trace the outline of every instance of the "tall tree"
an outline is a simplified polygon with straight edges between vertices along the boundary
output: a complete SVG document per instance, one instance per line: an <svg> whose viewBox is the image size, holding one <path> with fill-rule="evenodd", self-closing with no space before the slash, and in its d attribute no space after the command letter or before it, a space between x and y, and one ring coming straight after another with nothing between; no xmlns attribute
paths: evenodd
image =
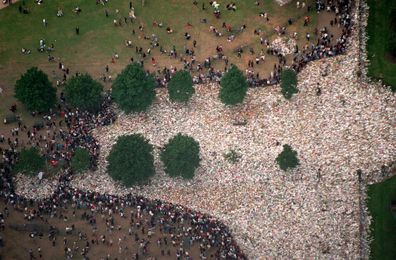
<svg viewBox="0 0 396 260"><path fill-rule="evenodd" d="M155 96L155 80L151 75L146 73L141 65L137 63L134 63L127 66L117 77L113 84L112 89L112 95L115 101L123 111L127 113L134 112L139 112L147 110L154 100Z"/></svg>
<svg viewBox="0 0 396 260"><path fill-rule="evenodd" d="M120 136L117 141L113 146L107 158L109 164L107 168L109 174L113 179L122 183L126 186L129 187L135 184L143 184L147 182L149 178L155 174L154 163L154 158L152 153L153 149L152 145L140 134Z"/></svg>
<svg viewBox="0 0 396 260"><path fill-rule="evenodd" d="M280 153L276 159L276 161L281 169L285 171L286 171L290 168L294 168L298 166L299 164L299 160L297 156L297 152L292 149L289 145L285 144L283 147L283 151Z"/></svg>
<svg viewBox="0 0 396 260"><path fill-rule="evenodd" d="M15 96L19 101L23 103L26 108L30 111L34 111L45 112L54 106L56 102L56 89L52 85L49 80L47 75L36 67L32 67L26 71L16 83L15 88Z"/></svg>
<svg viewBox="0 0 396 260"><path fill-rule="evenodd" d="M248 86L246 78L240 70L233 64L231 67L225 74L222 78L220 83L221 87L219 95L220 99L224 104L229 105L234 105L240 103L242 103L246 95Z"/></svg>
<svg viewBox="0 0 396 260"><path fill-rule="evenodd" d="M286 69L281 72L281 92L286 99L291 99L292 96L296 93L298 93L297 84L297 75L295 71L291 69Z"/></svg>
<svg viewBox="0 0 396 260"><path fill-rule="evenodd" d="M45 165L45 159L40 155L38 150L37 149L32 147L33 148L26 149L22 149L19 155L18 160L14 168L14 172L18 173L22 173L33 176L43 169Z"/></svg>
<svg viewBox="0 0 396 260"><path fill-rule="evenodd" d="M195 90L193 87L193 82L191 76L189 72L184 70L182 70L175 73L168 84L168 91L170 100L174 102L185 102L189 101L189 100L195 92Z"/></svg>
<svg viewBox="0 0 396 260"><path fill-rule="evenodd" d="M165 166L165 172L169 175L174 177L176 176L180 176L186 179L190 179L194 177L195 169L199 166L200 160L199 154L200 150L199 143L193 139L194 138L179 133L171 139L169 141L165 146L161 153L160 157Z"/></svg>
<svg viewBox="0 0 396 260"><path fill-rule="evenodd" d="M102 100L102 96L103 86L99 83L97 81L93 80L91 76L87 74L74 76L67 82L64 92L65 92L66 102L74 107L91 112L95 112L99 111L101 104Z"/></svg>
<svg viewBox="0 0 396 260"><path fill-rule="evenodd" d="M90 157L89 153L86 149L82 148L77 148L71 160L71 162L70 164L73 171L78 172L82 172L88 170L88 169L90 165Z"/></svg>

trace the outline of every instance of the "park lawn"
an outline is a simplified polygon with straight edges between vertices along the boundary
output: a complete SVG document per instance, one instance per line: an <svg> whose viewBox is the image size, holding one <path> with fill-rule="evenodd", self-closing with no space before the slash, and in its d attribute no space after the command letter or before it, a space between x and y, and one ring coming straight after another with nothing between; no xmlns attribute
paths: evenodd
<svg viewBox="0 0 396 260"><path fill-rule="evenodd" d="M373 239L371 243L371 254L370 258L375 259L388 260L396 259L396 218L392 214L390 208L391 201L396 199L396 176L393 177L383 182L371 185L368 188L368 197L367 204L373 221L371 227L371 235Z"/></svg>
<svg viewBox="0 0 396 260"><path fill-rule="evenodd" d="M128 17L129 7L129 0L113 0L104 5L96 5L95 1L79 0L68 0L46 1L42 6L38 5L32 0L25 0L26 6L31 12L27 15L19 13L18 7L23 1L18 2L0 11L0 87L4 90L0 101L0 120L10 113L8 110L13 103L17 103L18 109L17 113L21 115L24 124L31 125L35 120L13 96L15 81L29 68L35 65L47 73L53 84L64 75L58 68L58 61L64 63L71 73L79 72L88 73L97 81L104 74L106 65L110 65L110 75L114 78L130 61L132 57L136 60L141 60L135 52L135 46L140 46L146 51L150 46L150 41L143 38L144 35L149 36L154 33L158 36L160 44L168 51L174 46L181 54L184 47L191 48L193 42L184 40L184 33L189 32L193 39L197 40L196 58L199 63L208 57L215 55L216 45L222 45L225 55L229 57L230 63L234 63L243 70L247 67L247 61L257 55L263 47L260 43L260 37L252 34L254 29L261 29L270 40L275 39L274 27L286 25L288 18L294 18L294 24L287 33L291 34L295 29L300 36L298 43L301 47L306 44L304 35L307 31L312 35L317 23L317 14L313 11L308 14L306 10L296 9L296 1L281 7L273 1L262 1L259 7L255 6L253 1L237 1L237 12L226 10L225 2L221 2L220 9L222 13L221 19L216 19L213 14L213 9L206 0L199 0L197 7L187 0L146 0L143 7L140 1L132 1L137 19L132 23L124 24L124 17ZM167 55L161 55L158 48L152 50L151 55L145 59L145 68L151 71L167 66L182 67L182 62ZM224 21L237 31L244 23L248 28L243 32L237 34L235 41L228 43L226 37L215 37L209 29L210 24L214 26L226 36L228 32L221 27ZM276 57L268 56L265 62L255 67L262 77L268 75L277 61ZM55 44L55 51L51 54L56 58L56 62L49 62L46 53L37 52L40 39L45 39L46 45ZM247 47L245 54L251 46L256 51L256 55L244 54L242 59L237 58L235 50L242 45ZM312 23L306 27L301 26L305 15L312 16ZM266 22L258 14L263 11L269 12L270 21ZM7 135L11 125L2 125L0 132ZM115 27L113 23L114 19L122 19L124 25ZM158 64L157 68L151 66L150 57L156 58ZM32 50L30 55L20 54L23 47ZM115 64L111 64L112 57L116 52L120 57ZM213 64L216 69L223 69L224 64L218 61ZM128 49L125 45L125 40L132 40L133 47ZM64 17L56 17L58 8L62 8ZM152 26L154 21L164 23L162 28ZM75 14L73 10L78 5L82 11L80 15ZM167 34L165 29L169 25L175 33ZM45 17L49 25L45 28L42 21ZM76 35L75 29L78 25L81 34ZM187 22L193 24L192 29L185 26ZM142 33L138 28L141 24L145 27ZM103 85L108 89L112 86L108 82ZM204 18L208 19L206 24L199 22ZM109 11L109 17L105 17L105 10ZM207 10L201 9L203 1ZM314 0L308 0L307 5L312 4ZM58 87L58 93L62 91L64 87ZM136 34L131 34L134 29Z"/></svg>
<svg viewBox="0 0 396 260"><path fill-rule="evenodd" d="M390 30L391 11L396 8L396 1L392 0L369 0L367 1L369 8L369 13L367 29L368 38L367 47L368 57L370 61L370 64L368 68L368 75L375 79L382 79L384 83L391 86L393 91L396 91L396 58L392 59L387 51L388 38Z"/></svg>

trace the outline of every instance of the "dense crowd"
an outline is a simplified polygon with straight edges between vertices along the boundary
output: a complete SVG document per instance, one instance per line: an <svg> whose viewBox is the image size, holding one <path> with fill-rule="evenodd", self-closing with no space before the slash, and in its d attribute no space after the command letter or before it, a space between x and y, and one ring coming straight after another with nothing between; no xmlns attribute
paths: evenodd
<svg viewBox="0 0 396 260"><path fill-rule="evenodd" d="M94 114L69 108L66 104L62 92L60 102L56 110L47 115L41 115L33 112L32 115L36 120L33 126L29 128L19 120L18 126L12 129L12 138L6 138L2 135L0 139L0 143L7 144L9 148L3 151L7 154L14 154L16 150L26 146L36 147L46 158L52 165L61 164L68 165L76 148L81 147L86 148L89 152L92 159L90 168L94 170L99 152L99 145L94 139L90 133L95 128L111 124L115 121L116 115L111 107L111 101L110 92L106 92L99 114ZM16 105L13 105L11 110L16 112ZM5 155L4 162L10 160ZM27 138L19 138L25 134ZM27 141L19 141L22 139ZM2 149L0 146L0 153Z"/></svg>
<svg viewBox="0 0 396 260"><path fill-rule="evenodd" d="M58 186L51 197L33 202L14 193L7 169L2 173L0 197L6 201L6 211L13 209L24 213L27 223L35 219L56 218L63 218L61 210L74 210L83 209L89 212L82 215L82 219L94 227L97 219L104 214L109 216L109 228L108 233L100 234L100 243L113 244L105 239L114 228L113 214L126 218L131 210L129 227L118 226L118 231L122 230L130 235L134 234L135 238L142 246L142 250L134 254L135 260L149 255L147 247L148 240L138 236L138 232L143 234L154 227L159 226L163 237L156 243L168 245L166 236L170 235L169 245L180 246L175 255L176 259L190 259L188 249L184 249L183 240L188 237L190 245L196 243L200 244L200 260L209 258L208 252L212 247L216 250L213 256L217 259L242 259L246 258L234 241L228 228L222 223L207 215L192 211L182 206L175 205L157 200L151 200L130 195L122 197L85 191L73 188L68 184L73 175L67 171L60 176ZM87 245L81 252L81 257L87 259L90 248L98 244L99 233L91 240L88 236L83 237ZM34 235L48 236L53 246L61 238L51 228L48 234L30 234ZM75 252L70 249L71 243L64 242L65 255L68 259ZM74 228L72 224L66 228L66 234L71 234ZM190 228L181 228L176 225L189 222ZM170 250L165 246L161 253L170 255ZM132 209L138 213L132 215ZM149 220L144 222L143 216Z"/></svg>
<svg viewBox="0 0 396 260"><path fill-rule="evenodd" d="M35 127L30 130L20 124L21 129L14 130L14 135L18 137L19 131L26 132L28 139L28 145L34 146L40 149L53 166L64 160L66 170L60 175L57 187L50 197L35 201L16 194L12 177L12 169L18 159L18 149L21 145L16 137L14 143L8 138L9 149L1 149L2 157L0 187L0 196L8 206L24 212L26 221L51 216L59 216L59 209L67 209L71 204L74 209L89 209L92 213L84 218L90 223L101 214L121 214L125 216L130 207L150 216L149 225L137 224L144 234L144 229L159 225L165 234L171 235L173 244L179 243L183 237L189 237L191 244L200 243L200 258L205 259L210 256L206 253L211 247L216 248L215 258L225 259L245 259L244 255L231 237L231 233L225 225L207 215L192 211L184 207L156 200L151 200L130 195L121 197L93 192L84 191L71 187L69 183L73 175L68 168L68 164L73 153L77 147L84 147L89 151L92 159L91 170L95 170L99 151L99 145L92 135L91 130L95 128L111 124L115 121L115 114L112 109L109 93L106 93L101 111L96 115L59 106L60 121L54 122L57 117L53 114L44 117L45 122L42 127L46 130L44 135ZM181 247L176 253L177 259L190 259L188 251ZM135 258L139 260L139 256L147 256L147 241L136 239L143 244L143 250L136 253ZM174 228L175 223L191 223L191 227L187 230ZM71 257L72 253L69 245L65 244L65 257ZM86 259L90 249L88 245L80 254ZM50 229L49 237L54 244L57 238ZM34 251L29 252L30 259L34 258ZM119 228L125 230L129 229L125 227ZM132 224L128 232L134 227ZM105 239L105 233L101 239Z"/></svg>
<svg viewBox="0 0 396 260"><path fill-rule="evenodd" d="M305 6L305 2L297 2L297 9L307 9L307 11L327 12L334 13L334 18L329 23L329 27L316 28L312 39L308 32L305 36L308 42L303 46L293 45L292 64L286 64L286 56L282 49L273 48L263 32L255 29L253 34L260 36L260 42L263 47L260 52L242 45L234 51L240 59L244 55L256 55L252 60L250 56L245 73L250 87L260 87L279 84L280 80L280 74L284 66L289 66L298 72L310 61L346 53L347 38L350 34L352 26L350 11L353 3L349 0L318 0L312 5ZM167 67L159 68L156 60L151 53L157 47L162 55L166 55L182 63L182 67L193 75L193 81L196 85L211 82L220 82L221 78L231 65L221 46L216 46L216 54L201 61L196 60L195 50L198 43L186 31L185 36L186 41L193 40L193 47L179 50L174 46L168 50L162 47L160 40L156 34L145 34L145 25L139 24L139 31L132 30L132 35L139 35L150 43L148 48L140 46L134 46L137 58L130 57L131 62L137 62L147 66L147 60L151 61L151 65L156 69L154 73L158 87L165 87L174 73L178 71L176 67ZM274 64L272 71L266 77L254 70L254 64L265 62L265 55L277 57L278 62ZM287 32L289 27L295 22L290 18L287 24L277 26L274 30L281 37L287 36L291 38L298 38L297 32ZM130 2L129 7L130 13L123 19L113 20L116 26L133 23L136 19L132 2ZM47 46L41 38L39 50L48 53L48 60L52 62L56 59L51 53L54 48L54 43ZM219 4L212 1L209 3L215 16L220 14ZM334 35L330 32L333 27L341 28L342 33L339 38L333 39ZM110 69L106 65L106 72L100 78L105 82L113 81L111 75L107 75ZM246 25L242 25L232 36L230 41L234 40L241 33L246 30ZM225 37L218 29L211 25L210 29L218 37ZM63 74L63 79L59 80L59 84L65 84L68 73L66 68L61 69L67 73ZM126 48L133 48L133 41L129 39L125 41ZM158 21L153 21L153 27L162 27L164 22ZM259 15L269 20L269 13L260 11ZM114 53L111 60L114 64L119 58L118 53ZM224 63L224 69L215 69L214 64ZM231 26L224 21L222 28L231 31ZM304 26L310 23L310 16L305 16L304 21ZM30 53L30 49L22 48L22 54ZM238 10L235 3L231 3L232 11ZM174 32L169 26L166 30L169 34ZM99 1L96 3L106 5L107 1ZM105 8L105 16L109 17L109 11ZM203 18L200 23L207 23L207 19ZM185 28L191 27L191 23L186 23ZM260 2L256 1L256 5L260 10ZM76 34L79 34L79 28L76 26ZM120 11L118 9L114 12L118 15ZM75 9L80 10L78 5Z"/></svg>
<svg viewBox="0 0 396 260"><path fill-rule="evenodd" d="M240 131L230 126L228 121L217 116L231 117L223 106L219 106L214 95L205 96L205 92L213 92L212 88L205 86L205 91L198 86L199 97L191 104L201 104L192 111L186 112L167 103L153 109L143 125L139 117L126 117L113 130L97 133L101 140L96 140L91 132L94 128L112 124L116 116L110 105L110 97L106 96L102 112L97 116L67 109L58 109L61 120L54 122L54 115L44 117L44 134L34 129L28 130L22 125L13 130L14 139L3 139L11 148L2 150L3 162L1 169L1 196L11 208L28 208L32 218L47 215L57 215L57 209L72 205L76 208L85 208L97 213L126 214L128 207L133 207L151 216L150 225L165 225L171 222L191 222L193 228L186 232L204 246L218 247L216 257L222 258L241 259L246 258L233 239L227 227L209 216L177 205L130 195L109 195L129 192L118 188L101 174L105 166L103 148L108 152L115 137L126 132L144 132L155 144L162 144L172 132L186 132L199 139L203 152L203 166L207 169L198 176L192 185L160 177L142 194L209 212L225 220L235 233L249 256L258 257L263 255L284 258L294 256L299 258L318 257L350 258L356 256L356 231L357 215L354 171L359 167L365 167L371 171L392 159L392 143L384 142L392 132L389 128L389 118L395 113L388 107L395 103L394 98L368 86L366 90L359 90L352 74L355 52L344 59L334 59L328 62L330 75L322 75L319 63L309 65L309 71L304 71L299 96L294 102L278 104L277 96L271 91L262 95L255 89L247 106L252 106L253 119ZM23 145L17 139L20 133L26 133L29 138L28 144L35 146L53 162L66 161L66 165L76 147L82 146L88 149L93 159L91 168L100 170L78 180L68 170L61 174L57 188L49 198L37 200L35 204L28 199L16 194L11 177L11 170L18 158L17 149ZM345 53L352 25L349 1L340 0L325 2L317 1L316 10L335 12L337 16L331 26L343 27L342 35L333 46L327 29L318 30L319 39L316 45L312 44L295 53L292 67L299 72L310 61ZM279 154L279 142L288 142L298 149L301 157L301 170L294 175L304 181L290 180L288 176L281 176L273 161L261 165L262 157L271 158ZM224 73L211 67L212 57L200 65L205 69L195 69L190 63L186 68L200 73L193 78L195 83L219 82ZM272 49L268 55L279 55L279 63L269 78L261 79L255 73L247 73L250 86L270 85L277 83L284 63L284 57ZM243 158L239 166L224 164L220 153L235 145L236 139ZM176 68L165 68L157 73L158 85L166 85ZM254 108L258 103L260 107L260 113L272 116L254 118ZM85 217L88 222L96 218L92 215ZM229 195L233 202L224 199L224 194ZM241 135L248 135L247 141L241 139ZM202 248L202 259L208 256ZM162 102L167 99L162 95L158 95ZM350 82L347 87L339 81ZM103 165L96 165L97 158ZM328 151L325 155L317 150ZM318 84L322 88L318 95ZM193 113L188 117L184 113ZM306 111L317 111L312 114Z"/></svg>
<svg viewBox="0 0 396 260"><path fill-rule="evenodd" d="M352 3L348 0L326 1L317 0L314 7L307 6L308 10L314 9L318 12L331 12L336 15L329 23L329 27L338 27L342 28L342 32L339 38L332 43L334 35L332 35L327 27L315 30L315 35L317 39L316 43L311 41L309 34L306 35L308 42L302 49L297 44L294 46L293 61L290 67L299 72L308 62L345 53L347 45L347 39L351 32L352 24L352 20L350 14ZM183 69L190 71L194 76L192 81L196 84L202 84L212 82L220 82L221 78L227 70L229 63L228 59L223 52L221 46L217 46L216 51L216 55L207 58L202 62L195 61L194 49L185 49L180 58L183 63ZM255 60L249 60L248 67L246 74L249 86L256 87L271 85L277 85L280 81L280 75L283 68L286 64L286 56L282 49L278 49L272 48L268 40L261 37L260 43L266 47L265 54L274 56L278 58L278 63L274 65L273 71L266 77L260 77L260 73L255 73L253 69L254 63L258 64L266 59L262 50ZM158 85L164 87L170 79L177 69L173 67L169 69L165 67L161 70L155 72ZM212 64L217 61L224 62L224 70L215 70ZM241 58L243 53L248 51L242 46L236 50L239 58ZM175 48L168 53L171 57L178 58L178 54ZM279 33L280 36L285 35L288 26L284 26ZM152 47L159 46L158 39L154 36ZM250 48L249 53L255 54L254 50ZM307 16L304 25L310 20ZM292 25L292 20L289 18L289 25ZM260 32L254 30L254 33L260 35ZM223 23L223 28L227 28L226 23ZM211 26L211 30L216 30L213 26ZM140 63L145 64L142 58ZM295 39L298 36L293 34ZM165 50L160 53L167 53ZM218 32L217 36L221 37ZM195 40L194 46L197 44ZM297 8L300 8L298 3Z"/></svg>

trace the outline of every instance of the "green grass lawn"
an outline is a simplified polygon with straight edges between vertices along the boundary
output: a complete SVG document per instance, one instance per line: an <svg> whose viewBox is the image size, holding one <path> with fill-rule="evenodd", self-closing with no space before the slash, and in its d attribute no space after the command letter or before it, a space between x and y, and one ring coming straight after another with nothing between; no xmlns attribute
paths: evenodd
<svg viewBox="0 0 396 260"><path fill-rule="evenodd" d="M367 2L369 6L369 14L367 32L369 39L367 45L368 57L370 61L370 65L368 69L368 75L373 78L378 79L382 79L385 84L392 86L392 90L396 92L396 58L390 58L390 54L387 51L387 43L390 30L391 11L396 8L396 1L392 0L368 0Z"/></svg>
<svg viewBox="0 0 396 260"><path fill-rule="evenodd" d="M394 176L384 182L371 185L368 188L368 208L373 218L373 222L371 226L371 234L374 239L371 244L371 259L385 260L389 259L390 260L396 259L396 219L392 214L390 208L390 204L392 200L396 200L396 176Z"/></svg>

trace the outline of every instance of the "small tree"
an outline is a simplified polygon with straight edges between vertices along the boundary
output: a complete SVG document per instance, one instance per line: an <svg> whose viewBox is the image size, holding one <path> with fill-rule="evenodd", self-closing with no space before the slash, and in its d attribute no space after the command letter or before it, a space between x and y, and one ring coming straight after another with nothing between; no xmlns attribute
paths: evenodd
<svg viewBox="0 0 396 260"><path fill-rule="evenodd" d="M28 175L33 176L43 169L45 165L45 160L39 153L37 149L32 147L33 148L26 149L22 149L19 155L18 160L14 168L14 172L19 173L23 173Z"/></svg>
<svg viewBox="0 0 396 260"><path fill-rule="evenodd" d="M226 158L224 159L232 163L234 163L238 162L238 160L242 157L234 150L230 150L230 151L224 154L223 153L223 157Z"/></svg>
<svg viewBox="0 0 396 260"><path fill-rule="evenodd" d="M91 76L87 74L82 75L74 76L67 82L65 89L65 93L66 101L71 105L76 108L92 112L97 112L100 108L102 100L102 96L103 86L99 83L91 78Z"/></svg>
<svg viewBox="0 0 396 260"><path fill-rule="evenodd" d="M286 171L290 168L295 168L298 164L299 166L299 161L297 157L297 152L293 150L290 146L286 144L286 145L283 146L283 150L278 156L276 159L276 161L282 170Z"/></svg>
<svg viewBox="0 0 396 260"><path fill-rule="evenodd" d="M298 93L297 84L297 75L295 71L291 69L286 69L282 71L281 76L281 92L286 99L291 99L292 96L296 93Z"/></svg>
<svg viewBox="0 0 396 260"><path fill-rule="evenodd" d="M47 75L36 67L32 67L24 74L21 77L16 83L15 88L15 96L19 101L23 103L26 108L30 111L34 111L45 112L52 108L56 102L56 89L52 85L49 80Z"/></svg>
<svg viewBox="0 0 396 260"><path fill-rule="evenodd" d="M70 164L73 171L78 172L82 172L88 170L88 169L90 165L90 157L89 153L86 149L82 148L77 148L71 160L71 162Z"/></svg>
<svg viewBox="0 0 396 260"><path fill-rule="evenodd" d="M169 141L165 146L163 151L161 152L160 157L165 166L165 172L172 177L179 176L183 177L185 179L193 179L195 170L198 167L200 162L199 151L200 150L199 143L193 139L194 138L179 133L171 139Z"/></svg>
<svg viewBox="0 0 396 260"><path fill-rule="evenodd" d="M193 87L193 82L190 73L184 70L175 73L168 84L168 89L170 100L174 102L188 102L189 100L195 92L195 90Z"/></svg>
<svg viewBox="0 0 396 260"><path fill-rule="evenodd" d="M233 64L231 67L222 78L220 83L221 87L219 95L221 102L227 105L234 105L243 102L247 92L247 87L248 87L246 78L240 70Z"/></svg>
<svg viewBox="0 0 396 260"><path fill-rule="evenodd" d="M122 182L125 186L129 187L135 184L143 184L147 182L149 178L155 174L154 163L154 158L152 154L153 148L143 136L139 134L134 134L132 135L120 136L117 140L116 144L114 144L107 158L109 164L107 168L109 174L114 180Z"/></svg>
<svg viewBox="0 0 396 260"><path fill-rule="evenodd" d="M123 110L127 113L134 112L139 112L147 110L152 103L155 97L155 82L153 77L145 72L140 64L134 63L127 66L117 77L114 82L112 86L112 95L115 101L119 106Z"/></svg>

